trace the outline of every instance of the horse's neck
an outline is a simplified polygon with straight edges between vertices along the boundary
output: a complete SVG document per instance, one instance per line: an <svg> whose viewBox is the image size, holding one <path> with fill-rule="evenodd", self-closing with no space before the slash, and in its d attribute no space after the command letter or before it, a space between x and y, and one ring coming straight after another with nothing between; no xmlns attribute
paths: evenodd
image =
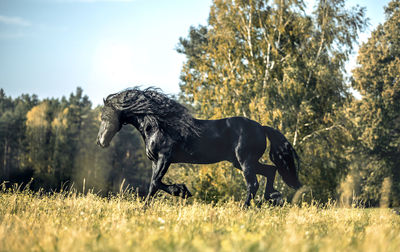
<svg viewBox="0 0 400 252"><path fill-rule="evenodd" d="M141 128L144 118L139 116L133 116L131 117L124 117L124 122L122 123L126 124L130 124L133 125L136 129L142 133L142 126Z"/></svg>

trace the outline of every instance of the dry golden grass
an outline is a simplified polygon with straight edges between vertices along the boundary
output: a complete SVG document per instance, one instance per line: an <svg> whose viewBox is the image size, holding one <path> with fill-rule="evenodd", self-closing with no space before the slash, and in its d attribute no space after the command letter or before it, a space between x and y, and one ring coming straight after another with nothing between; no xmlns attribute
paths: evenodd
<svg viewBox="0 0 400 252"><path fill-rule="evenodd" d="M241 209L239 203L231 202L214 205L175 199L157 199L150 208L143 210L143 202L130 195L117 196L108 199L99 197L93 194L82 195L69 192L47 195L25 191L4 191L0 192L0 251L215 251L400 251L400 217L388 209L364 209L328 207L319 207L314 205L271 207L265 205L259 208L253 207L246 210Z"/></svg>

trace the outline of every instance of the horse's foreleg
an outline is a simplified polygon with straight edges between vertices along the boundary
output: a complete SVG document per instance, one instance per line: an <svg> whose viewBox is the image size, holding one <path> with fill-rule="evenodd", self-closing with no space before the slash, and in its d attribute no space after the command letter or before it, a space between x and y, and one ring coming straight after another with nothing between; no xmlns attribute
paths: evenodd
<svg viewBox="0 0 400 252"><path fill-rule="evenodd" d="M159 189L163 189L164 185L161 180L166 173L169 167L170 163L166 158L162 157L161 156L158 160L153 162L152 167L152 175L150 183L149 190L146 200L147 203L149 201L148 200L154 196Z"/></svg>
<svg viewBox="0 0 400 252"><path fill-rule="evenodd" d="M250 206L251 201L255 196L257 192L259 185L256 175L258 170L258 167L256 166L254 161L250 160L244 160L240 158L240 153L237 153L237 159L231 161L234 166L235 167L243 171L243 174L246 181L247 189L247 196L244 205L246 207Z"/></svg>
<svg viewBox="0 0 400 252"><path fill-rule="evenodd" d="M174 196L180 196L183 198L187 198L193 196L184 184L176 184L168 185L163 183L162 180L163 177L166 173L169 167L170 163L164 158L159 158L157 162L153 162L153 171L150 185L149 192L147 197L146 202L155 195L156 192L160 189Z"/></svg>

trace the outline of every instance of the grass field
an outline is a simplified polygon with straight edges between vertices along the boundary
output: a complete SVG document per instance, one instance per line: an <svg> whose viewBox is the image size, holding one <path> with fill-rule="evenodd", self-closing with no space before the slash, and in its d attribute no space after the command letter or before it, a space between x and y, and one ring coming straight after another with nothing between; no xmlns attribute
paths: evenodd
<svg viewBox="0 0 400 252"><path fill-rule="evenodd" d="M194 201L185 201L177 199L157 199L150 208L143 209L143 202L129 194L108 198L102 198L90 193L86 195L68 192L49 195L22 191L4 191L0 192L0 251L400 251L400 217L388 209L370 209L338 208L333 206L321 207L314 205L271 207L266 205L243 210L238 202L231 202L211 205Z"/></svg>

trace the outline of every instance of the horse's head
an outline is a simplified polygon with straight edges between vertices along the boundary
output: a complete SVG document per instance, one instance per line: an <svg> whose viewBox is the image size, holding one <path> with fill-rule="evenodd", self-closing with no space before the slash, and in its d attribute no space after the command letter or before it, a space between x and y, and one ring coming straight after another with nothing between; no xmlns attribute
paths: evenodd
<svg viewBox="0 0 400 252"><path fill-rule="evenodd" d="M98 134L97 140L97 144L103 148L108 147L112 139L116 133L120 130L122 126L121 118L121 112L117 111L113 106L106 101L104 101L104 106L101 113L101 122Z"/></svg>

